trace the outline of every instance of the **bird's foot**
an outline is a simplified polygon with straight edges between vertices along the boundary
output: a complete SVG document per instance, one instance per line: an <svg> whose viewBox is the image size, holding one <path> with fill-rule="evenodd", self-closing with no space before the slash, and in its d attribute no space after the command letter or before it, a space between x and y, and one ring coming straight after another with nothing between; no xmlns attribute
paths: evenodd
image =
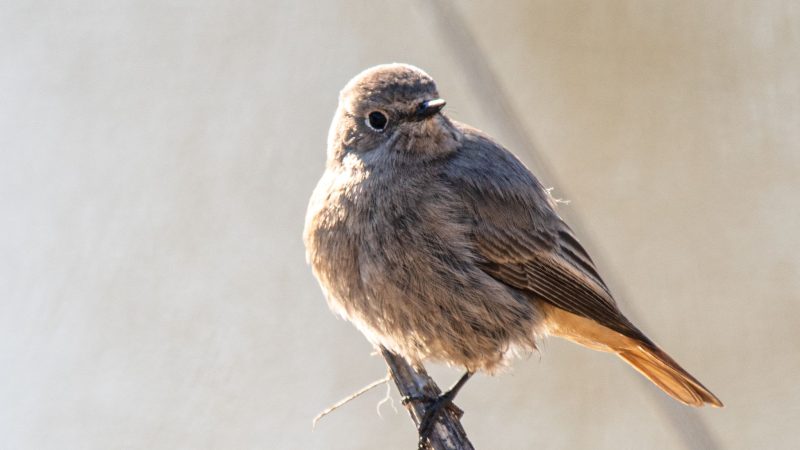
<svg viewBox="0 0 800 450"><path fill-rule="evenodd" d="M449 391L429 401L425 409L425 413L420 422L418 430L419 439L418 446L419 450L425 449L426 443L432 432L435 424L445 411L448 406L452 405L452 401L455 396L451 391Z"/></svg>
<svg viewBox="0 0 800 450"><path fill-rule="evenodd" d="M407 397L402 400L404 405L411 401L418 400L426 403L425 412L420 421L418 432L419 437L418 446L418 450L425 450L427 441L433 430L434 426L448 407L453 409L456 415L460 417L463 413L460 409L453 404L453 400L466 381L472 376L472 372L467 371L457 383L446 392L435 398L425 397Z"/></svg>

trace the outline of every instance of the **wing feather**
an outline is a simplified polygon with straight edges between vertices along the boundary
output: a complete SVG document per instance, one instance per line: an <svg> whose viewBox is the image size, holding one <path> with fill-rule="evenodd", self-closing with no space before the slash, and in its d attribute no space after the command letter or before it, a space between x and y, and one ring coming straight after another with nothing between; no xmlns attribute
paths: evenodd
<svg viewBox="0 0 800 450"><path fill-rule="evenodd" d="M481 259L480 266L488 274L502 283L535 296L561 309L595 321L624 335L648 342L647 338L622 315L590 256L555 210L555 204L548 192L517 158L477 130L460 125L465 137L460 150L450 163L445 178L462 197L468 208L472 222L471 237L476 251Z"/></svg>

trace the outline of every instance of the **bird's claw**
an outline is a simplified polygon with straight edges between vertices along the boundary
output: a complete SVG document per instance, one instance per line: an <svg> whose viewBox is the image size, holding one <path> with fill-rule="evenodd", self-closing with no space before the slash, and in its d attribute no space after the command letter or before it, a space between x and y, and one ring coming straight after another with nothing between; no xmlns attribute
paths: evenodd
<svg viewBox="0 0 800 450"><path fill-rule="evenodd" d="M411 395L402 397L401 402L403 406L407 406L409 403L417 401L426 403L426 404L434 402L436 398L430 396L424 395Z"/></svg>
<svg viewBox="0 0 800 450"><path fill-rule="evenodd" d="M454 408L457 415L459 416L464 413L451 402L455 397L454 393L447 392L433 399L427 398L427 403L424 414L420 422L418 430L419 439L418 446L418 450L424 450L426 447L426 443L431 434L436 423L448 407Z"/></svg>

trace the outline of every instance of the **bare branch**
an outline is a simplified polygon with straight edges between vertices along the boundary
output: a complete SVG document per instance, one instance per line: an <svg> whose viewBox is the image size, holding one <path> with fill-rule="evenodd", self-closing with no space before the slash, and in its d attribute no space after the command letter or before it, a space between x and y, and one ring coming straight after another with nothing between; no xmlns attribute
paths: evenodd
<svg viewBox="0 0 800 450"><path fill-rule="evenodd" d="M441 390L429 376L423 368L415 369L402 358L381 347L381 352L390 370L390 374L403 398L408 399L404 404L417 428L425 413L427 405L425 399L434 399L441 394ZM434 450L474 450L460 422L460 418L463 412L454 405L450 405L444 411L434 427L427 444L427 448Z"/></svg>

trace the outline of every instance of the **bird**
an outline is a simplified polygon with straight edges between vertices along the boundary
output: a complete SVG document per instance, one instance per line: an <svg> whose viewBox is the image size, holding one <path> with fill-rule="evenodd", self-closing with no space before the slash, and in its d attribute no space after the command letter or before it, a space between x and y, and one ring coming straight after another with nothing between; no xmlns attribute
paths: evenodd
<svg viewBox="0 0 800 450"><path fill-rule="evenodd" d="M394 63L370 67L352 78L341 91L327 139L327 158L324 172L310 198L303 235L307 259L332 311L354 324L372 344L398 354L417 367L430 360L465 369L465 375L431 407L420 427L420 436L428 433L437 413L476 371L494 374L507 367L514 356L535 350L545 336L557 336L594 350L615 354L676 400L687 405L723 407L722 402L624 316L588 252L557 211L557 202L533 173L516 156L484 132L447 117L435 80L421 69L408 64Z"/></svg>

